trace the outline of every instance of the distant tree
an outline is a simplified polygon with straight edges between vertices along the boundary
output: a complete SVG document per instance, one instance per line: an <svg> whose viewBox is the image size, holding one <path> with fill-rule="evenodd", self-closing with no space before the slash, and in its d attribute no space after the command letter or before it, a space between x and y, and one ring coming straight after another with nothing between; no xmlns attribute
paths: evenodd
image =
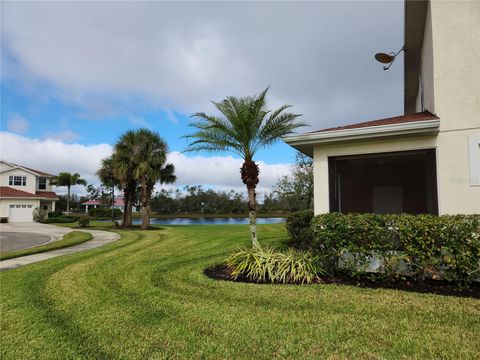
<svg viewBox="0 0 480 360"><path fill-rule="evenodd" d="M185 151L207 151L211 152L230 151L240 156L244 161L240 170L241 179L247 188L251 238L253 246L258 245L256 226L256 187L259 181L259 168L254 160L254 156L258 150L272 144L305 124L296 121L298 114L283 112L291 106L284 105L273 111L267 109L266 100L267 89L255 96L238 98L231 96L220 102L212 102L222 116L207 115L201 112L193 115L197 120L192 122L190 126L194 127L197 131L185 137L194 139Z"/></svg>
<svg viewBox="0 0 480 360"><path fill-rule="evenodd" d="M67 172L62 172L57 176L53 177L50 181L51 184L61 187L62 186L67 186L67 207L66 211L69 215L70 207L70 198L71 186L80 185L86 186L87 184L86 180L80 178L80 174L76 173L72 174Z"/></svg>
<svg viewBox="0 0 480 360"><path fill-rule="evenodd" d="M295 164L293 168L293 174L289 176L287 175L280 178L274 187L273 195L278 202L285 210L294 211L306 209L313 209L313 159L299 152L297 152L295 159Z"/></svg>

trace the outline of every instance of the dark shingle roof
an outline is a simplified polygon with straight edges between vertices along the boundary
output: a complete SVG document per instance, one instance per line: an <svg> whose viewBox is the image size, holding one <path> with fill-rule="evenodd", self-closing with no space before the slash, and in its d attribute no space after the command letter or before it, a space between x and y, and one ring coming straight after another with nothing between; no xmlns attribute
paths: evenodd
<svg viewBox="0 0 480 360"><path fill-rule="evenodd" d="M416 113L413 114L394 117L387 118L376 120L357 123L353 124L330 128L323 129L310 132L313 133L343 130L362 128L386 125L391 125L405 123L424 121L440 119L437 116L427 111Z"/></svg>

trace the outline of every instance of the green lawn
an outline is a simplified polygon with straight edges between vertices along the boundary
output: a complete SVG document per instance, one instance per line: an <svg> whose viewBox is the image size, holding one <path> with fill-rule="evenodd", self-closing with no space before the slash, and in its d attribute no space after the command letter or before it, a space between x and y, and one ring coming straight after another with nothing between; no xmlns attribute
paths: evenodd
<svg viewBox="0 0 480 360"><path fill-rule="evenodd" d="M59 249L83 243L91 239L92 235L88 233L79 231L72 231L64 236L61 240L56 241L49 243L45 245L37 246L32 248L14 251L8 252L0 253L0 260L5 260L28 255L40 253L52 250Z"/></svg>
<svg viewBox="0 0 480 360"><path fill-rule="evenodd" d="M480 352L480 300L386 290L330 285L295 286L291 285L261 285L216 281L203 276L204 267L221 262L228 252L240 245L248 245L248 226L186 226L165 228L153 231L119 231L123 239L103 247L0 273L1 295L1 359L125 358L190 359L208 358L217 359L328 358L332 359L427 358L478 359ZM259 226L260 242L281 246L286 238L283 224Z"/></svg>

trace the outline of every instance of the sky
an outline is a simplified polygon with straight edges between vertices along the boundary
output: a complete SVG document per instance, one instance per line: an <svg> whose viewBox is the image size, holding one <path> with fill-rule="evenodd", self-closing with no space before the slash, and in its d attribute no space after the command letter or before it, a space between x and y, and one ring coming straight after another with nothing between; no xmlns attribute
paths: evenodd
<svg viewBox="0 0 480 360"><path fill-rule="evenodd" d="M231 154L183 153L188 143L182 136L193 132L188 125L194 112L216 113L210 101L219 101L229 95L240 96L253 95L270 86L267 98L270 109L285 104L292 105L291 111L302 115L300 119L307 124L300 132L403 114L403 67L401 58L386 72L373 56L377 52L397 51L403 44L403 1L313 1L245 2L79 1L1 1L1 104L0 147L2 159L56 174L61 171L78 172L90 183L97 184L96 172L101 159L109 155L116 140L126 130L146 127L159 133L169 144L169 161L176 165L177 186L200 184L221 190L244 190L239 175L241 160ZM269 192L279 177L290 173L296 151L281 141L256 155L261 170L259 192Z"/></svg>

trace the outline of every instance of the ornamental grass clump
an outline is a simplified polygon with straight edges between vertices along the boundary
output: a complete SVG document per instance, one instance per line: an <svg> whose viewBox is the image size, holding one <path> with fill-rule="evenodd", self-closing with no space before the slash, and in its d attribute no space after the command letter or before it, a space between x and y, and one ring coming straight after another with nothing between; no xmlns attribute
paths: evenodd
<svg viewBox="0 0 480 360"><path fill-rule="evenodd" d="M292 249L290 249L285 252L280 252L272 248L256 246L249 248L244 248L232 254L226 260L226 264L229 272L233 279L243 278L260 283L266 282L275 283L310 284L319 279L323 272L318 257L313 256L310 252L303 252Z"/></svg>

